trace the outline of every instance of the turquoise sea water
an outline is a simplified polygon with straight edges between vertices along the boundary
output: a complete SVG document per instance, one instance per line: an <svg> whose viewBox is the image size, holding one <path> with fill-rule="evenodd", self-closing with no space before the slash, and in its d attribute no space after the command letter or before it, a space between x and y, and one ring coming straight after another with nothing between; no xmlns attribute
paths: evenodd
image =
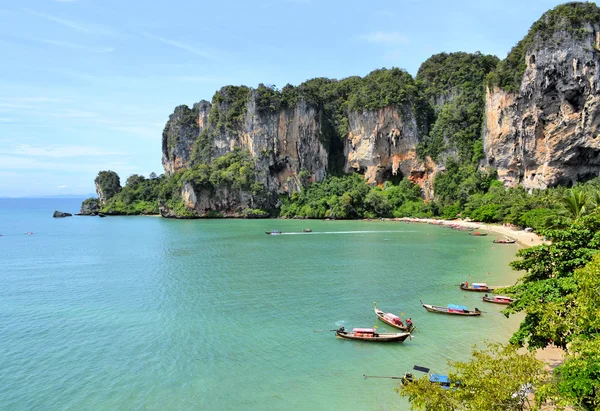
<svg viewBox="0 0 600 411"><path fill-rule="evenodd" d="M519 320L499 315L500 306L480 302L481 294L458 291L460 281L487 281L490 285L512 284L518 276L507 267L518 246L492 244L493 236L477 237L436 226L390 222L266 220L169 220L153 217L94 217L50 218L54 210L77 212L81 200L0 200L0 409L86 410L121 409L179 410L183 409L230 410L409 410L409 405L394 392L395 380L362 379L363 374L400 376L417 364L444 373L447 360L467 360L472 344L488 339L506 341ZM329 332L314 333L313 329L324 329L378 326L380 331L390 329L375 318L372 307L375 300L381 309L411 317L420 332L402 344L371 344L337 339ZM434 304L460 303L486 311L482 318L461 318L428 313L419 305L419 299ZM290 234L266 236L264 230L278 229ZM299 233L305 227L313 228L313 234Z"/></svg>

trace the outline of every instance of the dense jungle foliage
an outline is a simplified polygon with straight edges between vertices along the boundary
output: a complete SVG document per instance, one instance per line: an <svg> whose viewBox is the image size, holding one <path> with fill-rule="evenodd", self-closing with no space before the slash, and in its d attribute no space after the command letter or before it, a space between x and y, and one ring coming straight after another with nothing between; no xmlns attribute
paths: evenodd
<svg viewBox="0 0 600 411"><path fill-rule="evenodd" d="M429 106L422 115L427 121L427 127L421 130L421 141L417 149L420 158L430 157L435 161L441 160L442 154L447 152L464 164L471 163L476 164L483 156L483 147L481 143L481 132L483 125L485 101L485 92L484 81L487 74L494 70L499 61L497 57L478 53L459 53L442 53L433 56L423 63L417 72L416 81L421 94Z"/></svg>

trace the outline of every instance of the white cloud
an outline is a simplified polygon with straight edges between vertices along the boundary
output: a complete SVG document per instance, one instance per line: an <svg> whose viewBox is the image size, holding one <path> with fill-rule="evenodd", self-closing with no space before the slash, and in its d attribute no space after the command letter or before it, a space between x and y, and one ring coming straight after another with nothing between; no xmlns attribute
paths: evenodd
<svg viewBox="0 0 600 411"><path fill-rule="evenodd" d="M383 45L390 46L404 45L409 43L409 38L405 35L401 33L397 32L389 32L378 31L369 33L360 36L361 39L366 41L370 43L379 44Z"/></svg>
<svg viewBox="0 0 600 411"><path fill-rule="evenodd" d="M103 156L119 156L124 155L127 153L107 151L98 147L88 146L78 146L74 145L70 146L62 145L36 146L25 144L18 144L9 149L4 149L0 150L0 154L15 156L38 157L63 158L73 157L90 156L96 157Z"/></svg>
<svg viewBox="0 0 600 411"><path fill-rule="evenodd" d="M174 47L208 59L223 63L225 61L220 58L209 52L202 50L190 45L173 40L161 37L145 32L141 32L140 34L148 38L156 40L165 44L170 45Z"/></svg>
<svg viewBox="0 0 600 411"><path fill-rule="evenodd" d="M57 188L62 189L68 188L68 186L66 185L58 185Z"/></svg>

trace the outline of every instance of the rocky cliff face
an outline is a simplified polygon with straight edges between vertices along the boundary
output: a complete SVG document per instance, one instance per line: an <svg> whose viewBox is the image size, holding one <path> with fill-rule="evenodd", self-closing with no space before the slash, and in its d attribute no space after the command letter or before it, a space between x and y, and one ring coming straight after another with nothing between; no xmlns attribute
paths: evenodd
<svg viewBox="0 0 600 411"><path fill-rule="evenodd" d="M349 114L349 133L345 141L344 155L346 172L356 171L364 175L366 180L372 184L379 184L388 180L405 177L422 186L426 194L432 193L432 178L434 171L434 165L421 162L417 158L416 149L419 139L417 124L413 110L409 107L403 107L399 110L394 107L389 106L376 111L353 112Z"/></svg>
<svg viewBox="0 0 600 411"><path fill-rule="evenodd" d="M163 166L167 174L173 174L203 160L201 156L217 158L237 149L248 151L254 160L258 182L271 194L285 194L300 190L302 172L308 181L321 181L331 172L332 156L337 158L345 172L356 171L362 173L370 183L381 183L395 176L406 176L422 183L433 173L415 158L418 135L415 117L409 106L399 110L391 106L375 111L354 112L349 114L349 135L343 139L333 134L323 111L300 99L294 106L277 110L260 109L257 90L249 90L243 109L236 116L228 95L232 91L225 88L218 92L212 104L205 101L195 104L192 109L180 105L170 117L163 134ZM182 197L187 207L202 216L213 210L219 210L228 216L238 216L244 208L272 208L278 206L274 195L266 202L239 190L220 190L213 192L199 190L184 182L182 186Z"/></svg>
<svg viewBox="0 0 600 411"><path fill-rule="evenodd" d="M587 23L577 31L565 29L554 31L549 37L537 34L525 54L526 68L518 92L507 92L497 87L490 87L487 92L483 138L485 155L485 165L495 167L501 180L510 186L521 184L527 188L545 188L557 185L570 185L600 174L600 25Z"/></svg>
<svg viewBox="0 0 600 411"><path fill-rule="evenodd" d="M600 174L600 10L592 3L568 3L546 12L504 61L478 53L440 53L422 64L416 79L399 69L377 70L363 78L352 77L338 81L316 78L297 87L287 86L282 90L261 86L257 89L227 86L216 93L211 103L203 100L192 107L178 106L163 131L163 167L169 175L203 164L208 164L236 150L250 153L254 170L253 178L260 187L234 189L230 186L212 185L212 190L201 184L181 181L181 200L196 215L207 215L216 210L233 217L250 208L277 209L277 195L297 192L305 181L321 181L328 175L345 172L359 172L372 185L404 176L423 187L424 197L433 198L433 177L447 160L496 168L500 179L508 186L521 184L529 189L571 184ZM485 113L482 107L485 92Z"/></svg>

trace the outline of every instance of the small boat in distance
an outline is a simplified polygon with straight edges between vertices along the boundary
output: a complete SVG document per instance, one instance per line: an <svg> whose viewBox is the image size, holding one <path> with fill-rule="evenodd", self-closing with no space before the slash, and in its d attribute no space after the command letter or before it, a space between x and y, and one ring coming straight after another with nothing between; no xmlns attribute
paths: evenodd
<svg viewBox="0 0 600 411"><path fill-rule="evenodd" d="M376 303L374 303L374 309L375 313L380 320L385 323L392 327L399 329L406 332L410 332L414 327L411 319L406 320L406 324L403 323L401 318L391 313L385 313L376 307Z"/></svg>
<svg viewBox="0 0 600 411"><path fill-rule="evenodd" d="M351 331L346 331L344 327L340 327L336 332L336 336L345 339L373 342L402 342L412 335L408 332L400 333L377 333L374 328L355 328Z"/></svg>
<svg viewBox="0 0 600 411"><path fill-rule="evenodd" d="M472 231L474 232L469 233L469 235L476 236L487 236L488 234L489 233L485 233L478 231Z"/></svg>
<svg viewBox="0 0 600 411"><path fill-rule="evenodd" d="M493 240L493 243L502 244L512 244L516 242L516 240L512 239L511 239L507 237L506 239L497 239Z"/></svg>
<svg viewBox="0 0 600 411"><path fill-rule="evenodd" d="M282 232L278 230L274 230L270 231L266 231L264 232L268 235L278 235L282 234Z"/></svg>
<svg viewBox="0 0 600 411"><path fill-rule="evenodd" d="M473 283L470 287L468 282L464 282L460 284L459 288L464 291L481 292L491 292L495 291L492 288L488 287L486 283Z"/></svg>
<svg viewBox="0 0 600 411"><path fill-rule="evenodd" d="M425 304L421 301L420 301L423 307L429 312L446 314L468 316L481 316L481 312L477 307L473 310L469 310L466 306L450 304L446 307Z"/></svg>
<svg viewBox="0 0 600 411"><path fill-rule="evenodd" d="M312 229L308 228L304 228L303 231L303 232L308 233L312 232Z"/></svg>
<svg viewBox="0 0 600 411"><path fill-rule="evenodd" d="M516 300L512 298L507 296L497 296L489 297L486 293L481 299L485 302L508 305Z"/></svg>

